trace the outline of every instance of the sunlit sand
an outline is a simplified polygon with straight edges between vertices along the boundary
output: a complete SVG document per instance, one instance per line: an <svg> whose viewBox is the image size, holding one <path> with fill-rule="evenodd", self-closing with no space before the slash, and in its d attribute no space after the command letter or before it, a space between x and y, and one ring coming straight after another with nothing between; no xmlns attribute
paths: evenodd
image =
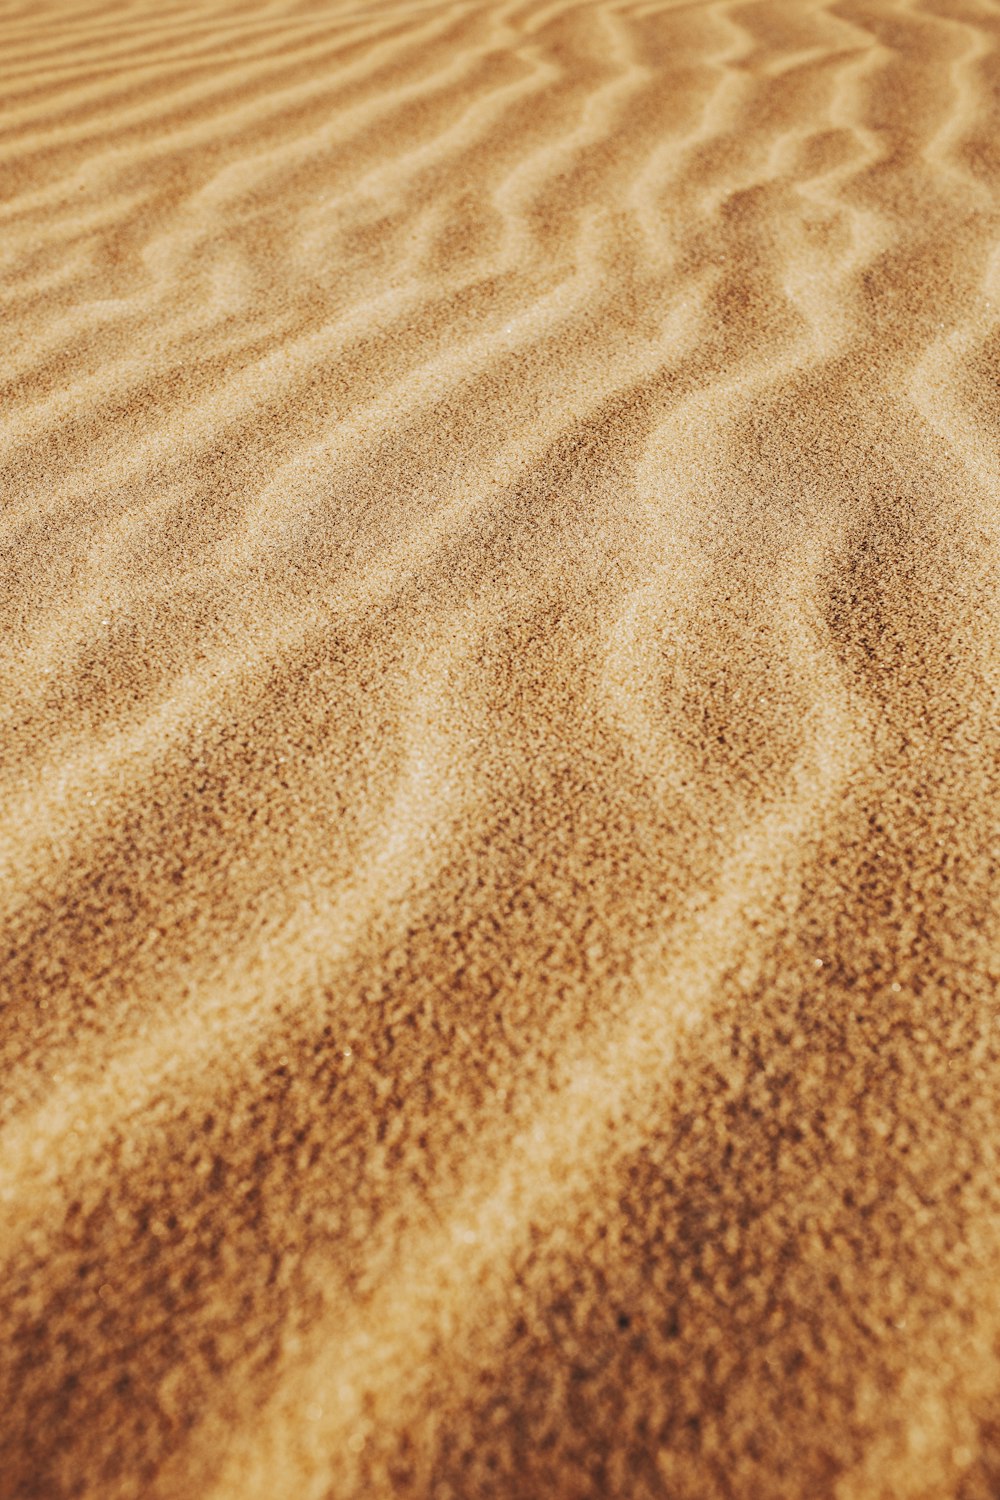
<svg viewBox="0 0 1000 1500"><path fill-rule="evenodd" d="M532 0L528 3L82 3L0 4L0 539L0 728L2 1500L997 1500L1000 1483L1000 1064L997 1009L1000 11L992 0Z"/></svg>

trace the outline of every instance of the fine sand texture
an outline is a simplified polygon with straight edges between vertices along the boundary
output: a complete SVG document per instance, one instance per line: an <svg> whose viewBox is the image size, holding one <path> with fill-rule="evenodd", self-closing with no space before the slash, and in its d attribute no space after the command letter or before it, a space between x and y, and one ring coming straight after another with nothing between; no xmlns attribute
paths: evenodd
<svg viewBox="0 0 1000 1500"><path fill-rule="evenodd" d="M1000 1036L997 989L1000 495L1000 3L988 0L0 0L0 964L0 1498L38 1500L995 1500L1000 1493Z"/></svg>

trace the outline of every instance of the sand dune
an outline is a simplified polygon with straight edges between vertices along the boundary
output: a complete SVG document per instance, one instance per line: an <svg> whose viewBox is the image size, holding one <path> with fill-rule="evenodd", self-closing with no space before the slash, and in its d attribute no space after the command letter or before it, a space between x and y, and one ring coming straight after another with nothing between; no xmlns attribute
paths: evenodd
<svg viewBox="0 0 1000 1500"><path fill-rule="evenodd" d="M0 1496L26 1500L534 1499L995 1500L1000 1484L1000 1044L997 1033L1000 8L993 0L514 0L39 3L0 5L0 475L0 845L2 949Z"/></svg>

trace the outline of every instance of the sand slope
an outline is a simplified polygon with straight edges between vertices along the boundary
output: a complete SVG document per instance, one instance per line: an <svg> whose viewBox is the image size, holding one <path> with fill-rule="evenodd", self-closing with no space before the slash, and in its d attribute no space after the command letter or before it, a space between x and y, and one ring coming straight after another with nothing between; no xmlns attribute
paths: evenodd
<svg viewBox="0 0 1000 1500"><path fill-rule="evenodd" d="M3 929L0 1139L0 1496L100 1500L586 1500L994 1500L1000 1489L1000 1073L996 979L1000 238L1000 6L986 0L584 0L151 4L0 4L0 475L0 919Z"/></svg>

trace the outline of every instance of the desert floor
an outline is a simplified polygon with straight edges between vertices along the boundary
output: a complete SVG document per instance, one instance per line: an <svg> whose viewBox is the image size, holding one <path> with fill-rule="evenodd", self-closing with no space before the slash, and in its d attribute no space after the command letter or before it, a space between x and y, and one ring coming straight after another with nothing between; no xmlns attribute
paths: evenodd
<svg viewBox="0 0 1000 1500"><path fill-rule="evenodd" d="M995 1500L1000 1491L1000 1039L996 972L1000 635L1000 5L993 0L62 0L0 1L0 954L0 1432L2 1500Z"/></svg>

